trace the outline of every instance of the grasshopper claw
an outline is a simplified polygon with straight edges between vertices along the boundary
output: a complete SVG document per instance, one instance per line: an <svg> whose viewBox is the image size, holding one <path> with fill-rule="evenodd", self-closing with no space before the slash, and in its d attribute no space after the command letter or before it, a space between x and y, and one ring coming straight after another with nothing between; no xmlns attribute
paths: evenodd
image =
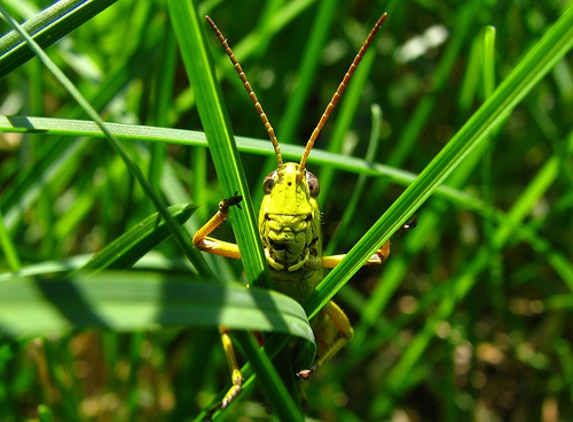
<svg viewBox="0 0 573 422"><path fill-rule="evenodd" d="M308 380L312 374L314 372L310 369L306 369L298 372L296 374L297 377L302 379L304 380Z"/></svg>
<svg viewBox="0 0 573 422"><path fill-rule="evenodd" d="M242 209L240 205L240 203L243 199L243 197L237 193L239 192L237 190L234 195L231 197L223 199L219 204L219 211L221 215L226 217L228 214L228 209L232 206L236 205L239 209Z"/></svg>

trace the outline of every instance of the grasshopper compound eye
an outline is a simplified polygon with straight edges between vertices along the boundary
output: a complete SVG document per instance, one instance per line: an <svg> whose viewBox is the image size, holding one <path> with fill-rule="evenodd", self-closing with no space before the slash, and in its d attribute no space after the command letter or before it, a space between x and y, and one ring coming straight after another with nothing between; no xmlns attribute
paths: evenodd
<svg viewBox="0 0 573 422"><path fill-rule="evenodd" d="M315 175L308 171L304 172L306 173L307 184L311 198L315 198L319 195L320 191L320 184L318 179Z"/></svg>
<svg viewBox="0 0 573 422"><path fill-rule="evenodd" d="M274 187L276 182L275 180L277 176L277 171L275 170L265 177L264 181L263 182L263 190L265 194L270 194L270 193Z"/></svg>

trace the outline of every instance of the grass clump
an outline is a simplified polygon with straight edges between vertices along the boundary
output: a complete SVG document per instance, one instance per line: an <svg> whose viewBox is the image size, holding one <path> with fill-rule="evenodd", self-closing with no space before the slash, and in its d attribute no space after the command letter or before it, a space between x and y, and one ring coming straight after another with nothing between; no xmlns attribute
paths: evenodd
<svg viewBox="0 0 573 422"><path fill-rule="evenodd" d="M286 160L298 160L304 144L370 26L385 9L390 15L310 156L308 168L320 178L325 241L330 254L352 251L303 305L312 314L334 295L354 323L355 338L305 386L307 414L320 420L383 420L400 417L412 420L571 420L572 349L568 314L572 306L573 270L571 263L572 106L571 59L573 8L556 3L490 2L402 2L321 1L286 2L96 2L94 9L41 10L33 0L4 7L3 12L50 36L37 40L72 85L68 88L9 34L0 39L0 163L0 417L3 421L33 418L64 420L190 420L201 418L228 385L228 373L215 326L223 321L237 328L296 334L311 341L303 311L296 303L255 289L244 294L226 282L265 284L265 262L259 251L254 213L262 195L259 184L275 163L269 141L241 83L201 17L207 12L225 33L275 127ZM244 393L232 407L213 416L268 418L259 403L267 402L278 419L302 419L297 387L284 382L247 336L239 333L236 340L250 364ZM231 239L231 226L243 251L243 264L200 254L190 247L189 237L216 210L219 200L239 190L245 197L245 210L236 212L216 236ZM418 227L394 239L392 256L381 268L359 268L372 251L415 213ZM201 314L201 300L185 300L201 291L216 299ZM271 358L279 351L279 335L273 335L267 344ZM2 33L12 29L2 20Z"/></svg>

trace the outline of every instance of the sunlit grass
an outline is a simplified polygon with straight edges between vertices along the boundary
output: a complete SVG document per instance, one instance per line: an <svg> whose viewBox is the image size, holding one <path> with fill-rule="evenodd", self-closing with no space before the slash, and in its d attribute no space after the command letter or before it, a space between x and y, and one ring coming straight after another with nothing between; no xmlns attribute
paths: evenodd
<svg viewBox="0 0 573 422"><path fill-rule="evenodd" d="M262 125L235 72L201 17L208 12L227 36L276 129L286 158L295 160L369 28L385 9L389 18L310 156L308 168L321 178L326 245L336 243L335 253L353 252L304 305L311 312L338 292L336 300L353 321L356 338L304 385L307 414L320 420L387 420L393 416L415 420L569 420L572 416L573 359L569 322L573 284L571 233L572 136L571 7L503 2L448 2L435 9L426 2L318 2L297 0L289 2L203 2L194 28L186 10L150 2L96 2L104 11L90 19L70 13L72 33L46 51L105 121L125 124L109 127L164 203L200 205L184 227L190 235L215 211L221 198L238 190L250 193L255 211L261 197L260 182L274 164ZM138 237L130 230L158 210L94 124L80 124L87 116L36 58L17 68L21 53L0 39L0 128L3 133L0 156L0 284L16 273L33 276L10 288L15 297L29 298L36 314L25 305L9 307L10 318L21 316L21 323L6 324L7 306L0 310L0 421L52 414L59 420L191 420L202 415L229 386L229 376L214 320L178 320L182 326L161 325L162 318L129 318L129 331L91 319L91 325L108 330L82 328L36 339L20 335L33 315L40 315L51 304L44 278L65 276L122 235ZM191 290L197 272L173 238L159 244L120 280L96 294L76 280L63 281L74 288L63 302L81 292L83 317L109 306L121 316L122 288L133 282L158 290L147 293L143 309L169 309L176 296L160 294L155 277L174 282L188 276ZM238 339L259 377L250 379L236 403L218 416L265 418L264 402L284 419L297 419L297 395L289 383L284 390L273 374L261 380L262 359L242 333ZM244 210L234 214L216 236L230 238L232 226L245 244L243 264L201 255L218 281L253 282L263 264L257 253L256 236ZM415 210L418 227L392 240L393 253L383 267L357 270L361 262ZM227 160L231 150L213 150L213 167L205 139L227 137L224 132L239 136L237 160ZM21 22L37 7L25 0L7 10ZM139 243L120 252L128 263L148 248ZM209 77L202 58L212 54L217 72ZM349 215L344 215L357 184L363 188ZM292 395L293 403L276 396L275 385ZM378 143L374 156L366 159L369 139ZM235 312L231 298L217 310ZM25 296L36 285L45 296ZM62 311L73 325L74 316L63 304ZM8 292L0 300L9 303Z"/></svg>

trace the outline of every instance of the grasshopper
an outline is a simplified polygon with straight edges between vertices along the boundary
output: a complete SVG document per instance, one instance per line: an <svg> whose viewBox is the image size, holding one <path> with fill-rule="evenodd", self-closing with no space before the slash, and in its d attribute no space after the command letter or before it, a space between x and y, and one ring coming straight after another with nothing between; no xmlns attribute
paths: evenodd
<svg viewBox="0 0 573 422"><path fill-rule="evenodd" d="M225 50L243 83L263 123L274 148L278 167L263 180L264 195L260 209L258 226L274 289L291 297L301 304L323 279L323 268L334 268L346 255L322 256L321 216L317 200L320 189L318 178L305 168L307 159L318 136L387 15L385 12L375 24L347 71L312 133L299 163L283 162L279 144L273 128L247 78L224 36L210 17L206 18ZM310 368L299 371L296 375L303 379L308 379L314 371L334 356L353 337L353 329L347 315L331 300L312 320L311 324L318 346L316 358ZM238 245L208 237L216 228L226 220L231 206L239 206L242 196L236 195L220 201L218 211L193 237L193 244L202 251L239 260L241 255ZM235 355L228 328L219 327L221 338L231 372L232 386L222 400L221 407L225 408L241 391L243 380ZM365 264L369 265L384 263L390 252L390 245L388 240Z"/></svg>

